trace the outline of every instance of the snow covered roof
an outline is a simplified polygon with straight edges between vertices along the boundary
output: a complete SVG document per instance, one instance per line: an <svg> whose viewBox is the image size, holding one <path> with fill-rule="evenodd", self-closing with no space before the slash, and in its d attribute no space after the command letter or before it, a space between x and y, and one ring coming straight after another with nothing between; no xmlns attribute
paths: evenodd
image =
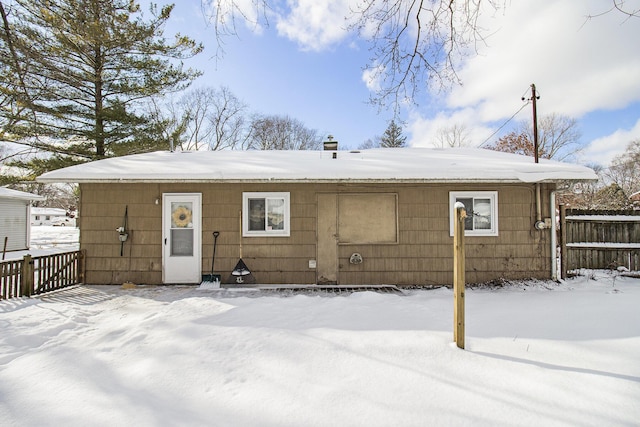
<svg viewBox="0 0 640 427"><path fill-rule="evenodd" d="M5 198L24 200L43 200L46 199L42 196L30 193L20 191L11 189L4 187L0 187L0 197Z"/></svg>
<svg viewBox="0 0 640 427"><path fill-rule="evenodd" d="M34 215L40 215L61 216L66 216L67 213L65 209L58 208L38 207L32 207L31 210L31 214Z"/></svg>
<svg viewBox="0 0 640 427"><path fill-rule="evenodd" d="M440 149L418 148L381 148L365 150L341 151L243 151L234 150L189 152L157 152L106 159L64 168L46 173L37 178L38 182L48 183L59 182L307 182L528 182L550 182L562 180L596 180L597 176L593 170L583 166L546 160L542 160L536 165L531 157L475 148L454 148Z"/></svg>

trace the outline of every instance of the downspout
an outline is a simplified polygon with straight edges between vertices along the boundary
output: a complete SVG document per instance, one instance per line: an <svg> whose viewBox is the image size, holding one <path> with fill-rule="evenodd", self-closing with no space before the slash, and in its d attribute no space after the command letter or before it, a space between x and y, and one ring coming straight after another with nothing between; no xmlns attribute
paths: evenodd
<svg viewBox="0 0 640 427"><path fill-rule="evenodd" d="M542 211L541 202L541 187L540 183L535 183L535 191L536 213L536 217L535 228L538 230L545 230L545 224L542 220L542 216L541 209Z"/></svg>
<svg viewBox="0 0 640 427"><path fill-rule="evenodd" d="M557 264L556 246L557 242L556 229L557 223L555 210L556 194L556 190L551 190L550 195L550 222L545 222L542 218L541 189L541 184L536 182L535 187L536 219L535 229L541 231L548 228L550 231L551 253L550 251L551 261L551 277L555 282L557 279Z"/></svg>
<svg viewBox="0 0 640 427"><path fill-rule="evenodd" d="M550 239L551 243L551 280L558 281L556 245L557 247L557 221L555 209L556 199L556 190L552 190L550 193L550 209L551 225L550 229L551 237Z"/></svg>

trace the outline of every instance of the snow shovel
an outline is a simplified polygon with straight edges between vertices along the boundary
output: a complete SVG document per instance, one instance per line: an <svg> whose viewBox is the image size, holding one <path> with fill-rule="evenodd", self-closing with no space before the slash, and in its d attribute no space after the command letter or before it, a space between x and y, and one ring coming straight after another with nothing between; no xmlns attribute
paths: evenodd
<svg viewBox="0 0 640 427"><path fill-rule="evenodd" d="M240 239L239 252L240 258L238 262L232 272L227 281L228 284L245 285L252 284L256 283L256 279L242 259L242 212L240 212L240 230Z"/></svg>
<svg viewBox="0 0 640 427"><path fill-rule="evenodd" d="M214 274L214 268L215 258L217 243L217 239L220 233L218 231L214 231L213 234L214 241L213 244L213 250L211 270L210 274L206 274L202 276L202 284L200 285L206 284L219 285L221 280L221 275L217 274Z"/></svg>

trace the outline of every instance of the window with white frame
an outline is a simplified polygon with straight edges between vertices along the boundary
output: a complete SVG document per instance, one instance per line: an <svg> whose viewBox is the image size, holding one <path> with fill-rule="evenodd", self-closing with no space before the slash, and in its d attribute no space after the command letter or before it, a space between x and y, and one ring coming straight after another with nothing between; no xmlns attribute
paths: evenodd
<svg viewBox="0 0 640 427"><path fill-rule="evenodd" d="M282 236L290 236L290 204L288 192L245 192L243 195L243 236L247 237Z"/></svg>
<svg viewBox="0 0 640 427"><path fill-rule="evenodd" d="M450 235L453 236L454 206L456 202L461 202L465 207L466 212L465 225L465 236L498 236L498 206L497 208L498 198L497 191L462 191L460 192L450 192L449 202L450 222Z"/></svg>

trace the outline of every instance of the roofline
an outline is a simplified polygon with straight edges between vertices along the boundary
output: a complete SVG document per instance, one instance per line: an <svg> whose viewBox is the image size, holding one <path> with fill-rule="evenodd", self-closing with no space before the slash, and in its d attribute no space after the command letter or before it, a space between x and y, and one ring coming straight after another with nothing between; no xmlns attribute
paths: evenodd
<svg viewBox="0 0 640 427"><path fill-rule="evenodd" d="M34 194L30 196L12 195L8 195L2 194L4 195L0 195L0 198L16 200L31 201L39 201L46 200L46 197Z"/></svg>
<svg viewBox="0 0 640 427"><path fill-rule="evenodd" d="M577 178L555 179L548 179L537 181L525 181L517 179L480 179L476 178L462 179L396 179L392 178L388 179L283 179L276 178L272 179L174 179L167 178L163 179L70 179L46 179L37 178L36 181L43 183L76 183L80 184L93 183L154 183L219 183L223 184L270 183L299 184L305 183L322 184L397 184L428 184L461 183L465 184L474 183L525 183L529 184L538 183L557 183L569 181L592 181L591 179Z"/></svg>

